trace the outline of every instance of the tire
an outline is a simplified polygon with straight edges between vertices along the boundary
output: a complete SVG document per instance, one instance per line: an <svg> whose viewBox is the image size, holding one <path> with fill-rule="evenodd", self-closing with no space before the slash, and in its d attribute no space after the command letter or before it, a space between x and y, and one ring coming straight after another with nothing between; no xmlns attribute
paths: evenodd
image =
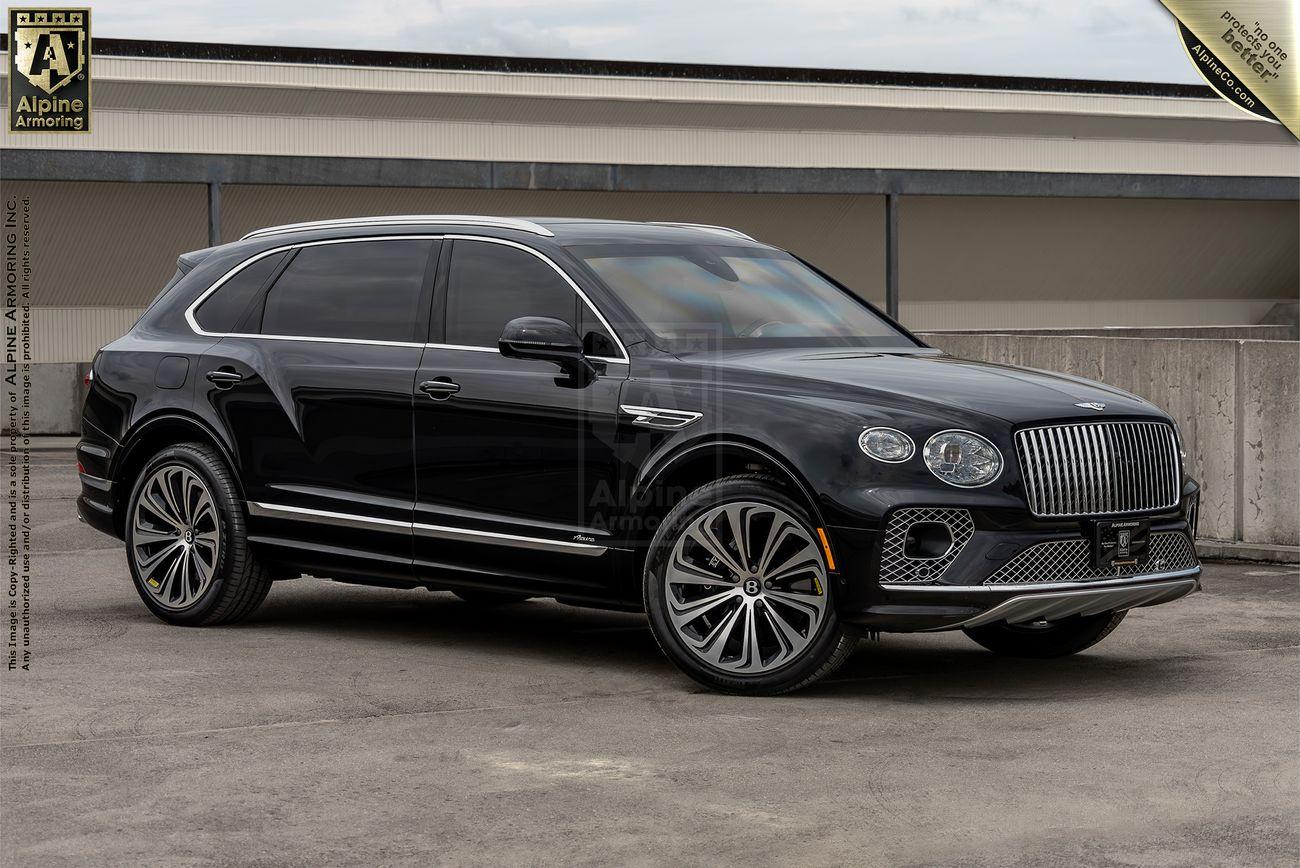
<svg viewBox="0 0 1300 868"><path fill-rule="evenodd" d="M472 589L453 589L452 593L466 603L481 607L494 607L521 603L531 599L529 595Z"/></svg>
<svg viewBox="0 0 1300 868"><path fill-rule="evenodd" d="M1078 616L1040 626L1028 625L993 624L966 629L965 633L976 642L994 653L1006 656L1043 659L1062 657L1080 652L1098 643L1112 632L1123 621L1127 610L1087 616Z"/></svg>
<svg viewBox="0 0 1300 868"><path fill-rule="evenodd" d="M817 544L816 526L806 510L786 495L771 478L743 474L709 483L690 493L669 512L651 541L643 576L643 598L653 634L664 653L691 678L712 689L732 694L773 695L796 690L829 675L847 659L857 644L857 636L843 627L833 606L834 580L828 578L822 548ZM737 526L748 558L736 559ZM782 541L759 563L773 535ZM700 540L711 531L710 549Z"/></svg>
<svg viewBox="0 0 1300 868"><path fill-rule="evenodd" d="M215 449L201 443L188 443L165 448L148 461L133 484L126 517L125 538L128 563L135 588L150 611L166 623L185 626L207 626L235 622L250 615L266 597L273 579L269 570L257 560L248 546L244 511L232 473ZM173 572L168 565L174 561L178 566Z"/></svg>

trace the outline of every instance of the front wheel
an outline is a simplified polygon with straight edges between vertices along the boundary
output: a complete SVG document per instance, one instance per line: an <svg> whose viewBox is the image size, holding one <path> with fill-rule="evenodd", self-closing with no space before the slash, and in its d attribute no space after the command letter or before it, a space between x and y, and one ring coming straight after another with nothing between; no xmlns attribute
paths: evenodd
<svg viewBox="0 0 1300 868"><path fill-rule="evenodd" d="M993 624L965 629L966 635L987 649L1001 655L1028 658L1046 659L1066 656L1080 652L1100 642L1119 625L1127 614L1126 610L1087 616L1078 616L1054 622L1043 621L1020 624Z"/></svg>
<svg viewBox="0 0 1300 868"><path fill-rule="evenodd" d="M644 601L654 636L668 657L688 675L708 687L736 694L779 694L803 687L833 672L853 651L857 638L842 627L832 601L833 588L811 516L769 479L758 476L736 476L710 483L687 495L666 517L652 540L643 579Z"/></svg>

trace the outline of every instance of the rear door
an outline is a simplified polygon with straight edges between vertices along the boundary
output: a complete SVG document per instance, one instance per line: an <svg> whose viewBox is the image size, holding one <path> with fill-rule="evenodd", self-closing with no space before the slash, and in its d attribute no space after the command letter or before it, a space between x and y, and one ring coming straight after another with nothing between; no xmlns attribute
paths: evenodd
<svg viewBox="0 0 1300 868"><path fill-rule="evenodd" d="M365 557L368 571L387 566L400 575L410 573L410 525L415 496L411 422L413 381L427 334L427 317L440 241L432 238L380 238L312 243L284 251L270 269L255 262L245 270L260 269L265 286L240 312L237 325L201 360L199 390L234 439L253 526L274 539L308 540L315 551L337 564L337 556ZM220 290L194 312L201 325L207 304L225 305Z"/></svg>
<svg viewBox="0 0 1300 868"><path fill-rule="evenodd" d="M500 239L454 239L434 310L444 312L446 324L435 321L433 343L425 350L414 392L418 493L415 522L416 569L452 564L544 581L550 578L600 589L606 584L610 540L620 484L620 467L615 446L619 391L628 374L627 355L573 281L552 260L525 246ZM550 316L576 325L601 375L583 388L567 383L554 363L502 357L496 343L506 322L519 316ZM421 391L425 382L446 383L451 391Z"/></svg>

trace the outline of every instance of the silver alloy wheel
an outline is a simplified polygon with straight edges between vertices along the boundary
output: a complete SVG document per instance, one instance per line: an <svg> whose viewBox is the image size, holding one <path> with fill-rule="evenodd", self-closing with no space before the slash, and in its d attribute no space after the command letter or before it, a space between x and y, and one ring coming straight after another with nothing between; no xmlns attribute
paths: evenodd
<svg viewBox="0 0 1300 868"><path fill-rule="evenodd" d="M214 500L206 484L198 474L184 465L170 464L157 469L142 486L132 518L130 553L140 579L159 605L167 609L180 610L189 607L206 592L213 581L220 552L220 523Z"/></svg>
<svg viewBox="0 0 1300 868"><path fill-rule="evenodd" d="M764 503L744 501L712 508L694 520L679 536L665 570L664 592L668 617L683 644L705 664L730 673L750 675L769 673L795 660L812 644L827 613L826 574L821 551L801 522L781 508Z"/></svg>

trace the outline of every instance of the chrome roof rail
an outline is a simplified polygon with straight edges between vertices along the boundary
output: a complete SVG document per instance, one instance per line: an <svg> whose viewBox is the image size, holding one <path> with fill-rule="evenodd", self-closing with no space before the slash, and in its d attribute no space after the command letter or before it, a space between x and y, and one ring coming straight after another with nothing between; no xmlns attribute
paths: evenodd
<svg viewBox="0 0 1300 868"><path fill-rule="evenodd" d="M240 240L312 229L356 228L428 224L444 224L462 226L475 226L517 230L551 238L555 233L532 221L515 218L468 215L388 215L381 216L324 220L288 224L257 229L243 236Z"/></svg>
<svg viewBox="0 0 1300 868"><path fill-rule="evenodd" d="M736 229L722 226L671 221L647 221L652 225L656 225L696 229L716 232L740 238L751 241L757 241L754 238Z"/></svg>

